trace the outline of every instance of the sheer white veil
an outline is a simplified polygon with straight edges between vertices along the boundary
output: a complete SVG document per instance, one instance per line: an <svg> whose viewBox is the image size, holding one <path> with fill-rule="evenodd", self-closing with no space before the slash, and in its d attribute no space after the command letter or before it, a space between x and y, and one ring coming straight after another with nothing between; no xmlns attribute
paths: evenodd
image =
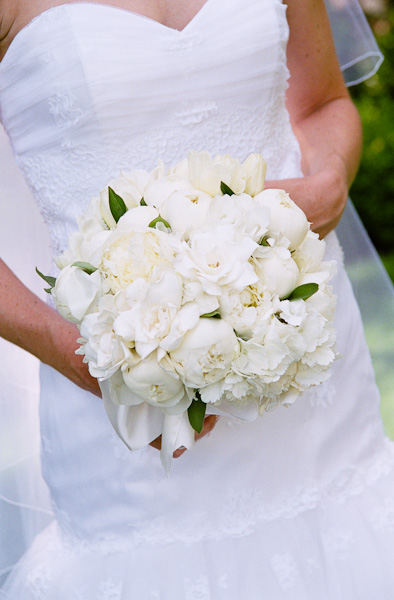
<svg viewBox="0 0 394 600"><path fill-rule="evenodd" d="M352 203L349 199L347 206L337 230L337 234L344 252L346 268L352 284L360 309L382 399L381 409L384 417L390 417L391 423L394 409L394 376L393 372L394 356L394 288L370 239ZM373 75L379 67L383 59L372 32L363 13L358 0L325 0L332 28L337 53L344 77L348 86L354 85Z"/></svg>
<svg viewBox="0 0 394 600"><path fill-rule="evenodd" d="M4 340L0 340L1 371L0 404L0 584L10 571L13 565L30 544L35 534L51 520L51 509L46 487L40 475L39 463L38 378L38 361ZM48 234L37 209L15 163L4 132L0 129L0 216L2 227L0 242L0 255L22 280L38 294L43 295L41 282L33 270L36 265L43 271L48 270L50 262ZM377 70L382 58L357 0L326 0L333 29L339 58L347 83L353 84L366 78ZM347 210L340 228L341 240L350 265L355 257L363 261L372 260L374 270L382 284L382 289L390 309L386 313L387 323L394 323L394 298L389 280L385 276L367 235L351 207ZM351 251L347 248L351 233L354 244ZM363 316L368 320L368 310Z"/></svg>
<svg viewBox="0 0 394 600"><path fill-rule="evenodd" d="M327 10L331 25L338 58L344 78L348 86L354 85L363 81L375 73L378 69L383 59L382 54L379 49L358 0L325 0Z"/></svg>
<svg viewBox="0 0 394 600"><path fill-rule="evenodd" d="M39 383L38 360L17 347L0 338L0 483L0 586L13 564L30 544L35 535L50 520L51 510L45 485L40 476L38 401ZM16 165L5 134L0 124L0 221L1 225L0 256L19 277L35 292L42 297L42 286L33 268L38 265L45 271L49 265L49 241L47 231L32 197Z"/></svg>

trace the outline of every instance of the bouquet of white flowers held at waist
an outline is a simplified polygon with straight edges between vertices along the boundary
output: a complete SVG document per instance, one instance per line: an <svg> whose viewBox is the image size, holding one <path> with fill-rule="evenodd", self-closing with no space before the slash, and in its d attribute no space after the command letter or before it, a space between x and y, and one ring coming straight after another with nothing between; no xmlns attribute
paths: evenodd
<svg viewBox="0 0 394 600"><path fill-rule="evenodd" d="M173 450L180 445L191 446L195 431L201 430L205 412L234 415L248 420L276 405L293 403L299 394L328 379L328 368L335 359L335 332L332 324L336 301L328 282L333 274L333 263L322 262L326 244L312 231L302 210L280 189L264 189L266 164L260 155L250 155L243 164L227 155L213 158L207 153L190 152L188 158L166 171L162 163L150 173L136 170L123 174L95 197L78 221L79 230L70 236L68 249L55 261L61 270L57 279L46 278L60 315L80 327L80 349L92 375L99 379L107 412L117 432L132 450L144 446L162 433L162 462L168 471Z"/></svg>

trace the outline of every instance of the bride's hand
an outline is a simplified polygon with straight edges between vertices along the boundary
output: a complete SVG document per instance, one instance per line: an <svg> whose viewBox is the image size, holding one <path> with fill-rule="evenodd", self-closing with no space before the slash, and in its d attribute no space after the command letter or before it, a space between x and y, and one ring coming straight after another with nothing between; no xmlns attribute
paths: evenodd
<svg viewBox="0 0 394 600"><path fill-rule="evenodd" d="M305 212L313 230L319 234L321 238L325 237L328 233L336 227L340 219L346 205L347 197L347 185L345 173L341 174L339 170L327 169L314 174L299 178L266 181L265 188L278 188L283 189L288 192L292 200Z"/></svg>
<svg viewBox="0 0 394 600"><path fill-rule="evenodd" d="M61 324L61 335L56 335L54 342L54 351L53 360L56 365L56 368L81 388L86 390L101 398L101 393L97 379L91 376L88 370L87 364L83 362L81 355L75 354L75 350L79 347L77 340L79 336L79 332L76 326L60 318L58 328ZM204 418L203 428L200 434L195 433L195 440L197 441L210 433L213 429L218 419L216 415L210 415ZM161 435L149 444L156 449L161 450ZM186 448L179 448L173 454L174 458L180 457L186 450Z"/></svg>

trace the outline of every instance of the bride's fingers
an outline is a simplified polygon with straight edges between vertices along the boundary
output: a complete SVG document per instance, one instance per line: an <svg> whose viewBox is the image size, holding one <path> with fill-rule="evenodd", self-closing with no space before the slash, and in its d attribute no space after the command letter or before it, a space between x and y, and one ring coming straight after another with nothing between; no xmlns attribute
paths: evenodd
<svg viewBox="0 0 394 600"><path fill-rule="evenodd" d="M210 415L205 417L203 426L202 430L200 434L195 433L195 440L197 441L210 433L214 428L219 417L214 415ZM180 457L187 449L184 447L180 447L173 453L173 457L176 458Z"/></svg>
<svg viewBox="0 0 394 600"><path fill-rule="evenodd" d="M214 415L210 415L205 417L204 421L203 428L200 434L195 433L195 440L197 441L203 437L209 434L213 429L219 417ZM161 436L160 436L154 440L149 444L157 450L161 450ZM181 447L174 451L173 455L174 459L179 457L187 450L185 447Z"/></svg>
<svg viewBox="0 0 394 600"><path fill-rule="evenodd" d="M205 417L204 421L203 428L200 434L195 433L195 440L197 441L203 437L209 434L213 429L214 428L219 417L215 415L210 415L206 417Z"/></svg>
<svg viewBox="0 0 394 600"><path fill-rule="evenodd" d="M161 435L158 437L149 444L149 445L158 450L161 450Z"/></svg>

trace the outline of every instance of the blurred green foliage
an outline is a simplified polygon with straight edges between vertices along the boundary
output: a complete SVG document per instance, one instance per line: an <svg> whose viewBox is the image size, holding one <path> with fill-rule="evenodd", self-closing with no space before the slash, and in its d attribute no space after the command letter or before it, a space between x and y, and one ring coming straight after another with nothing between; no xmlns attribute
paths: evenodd
<svg viewBox="0 0 394 600"><path fill-rule="evenodd" d="M363 221L393 280L394 280L394 8L392 4L385 15L371 22L376 38L385 58L377 74L364 83L349 89L361 115L364 132L364 144L362 161L359 172L351 190L351 197Z"/></svg>

